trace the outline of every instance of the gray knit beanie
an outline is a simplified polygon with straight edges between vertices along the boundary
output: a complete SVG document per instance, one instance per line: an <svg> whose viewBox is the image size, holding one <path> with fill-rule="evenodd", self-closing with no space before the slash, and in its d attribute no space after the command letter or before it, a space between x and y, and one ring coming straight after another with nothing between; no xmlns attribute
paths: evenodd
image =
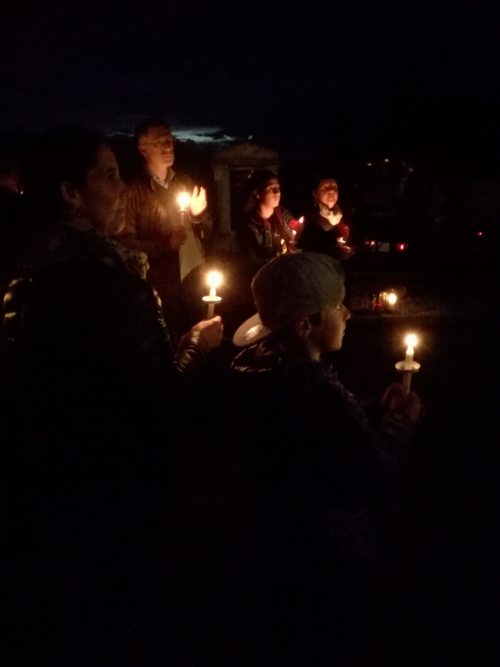
<svg viewBox="0 0 500 667"><path fill-rule="evenodd" d="M326 254L304 251L296 253L281 255L271 260L259 270L252 280L251 288L255 304L262 323L272 331L280 330L296 320L320 311L326 306L334 303L338 304L343 301L345 294L344 282L342 272L337 261Z"/></svg>

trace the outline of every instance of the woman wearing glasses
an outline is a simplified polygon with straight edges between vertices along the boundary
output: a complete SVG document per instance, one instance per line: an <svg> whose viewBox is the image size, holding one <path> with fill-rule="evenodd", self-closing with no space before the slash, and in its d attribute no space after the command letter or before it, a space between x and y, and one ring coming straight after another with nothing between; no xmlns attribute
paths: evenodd
<svg viewBox="0 0 500 667"><path fill-rule="evenodd" d="M272 257L295 251L295 245L294 234L290 226L293 216L287 209L280 205L281 195L281 189L279 179L273 171L267 170L260 170L253 173L249 181L249 188L250 194L246 204L243 209L237 228L237 242L240 255L258 267L262 265Z"/></svg>

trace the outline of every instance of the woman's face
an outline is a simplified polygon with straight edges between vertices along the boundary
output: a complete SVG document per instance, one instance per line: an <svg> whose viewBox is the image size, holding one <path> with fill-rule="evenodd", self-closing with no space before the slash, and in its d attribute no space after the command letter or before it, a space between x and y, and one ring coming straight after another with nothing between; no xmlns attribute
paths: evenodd
<svg viewBox="0 0 500 667"><path fill-rule="evenodd" d="M85 218L99 231L107 235L119 233L123 227L124 219L119 213L119 207L123 205L122 196L125 188L120 176L119 169L114 153L110 147L103 145L98 151L95 165L89 170L85 183L79 190L81 204L80 209Z"/></svg>
<svg viewBox="0 0 500 667"><path fill-rule="evenodd" d="M333 179L321 179L313 193L314 198L320 203L330 209L334 208L338 199L338 189L337 182Z"/></svg>
<svg viewBox="0 0 500 667"><path fill-rule="evenodd" d="M271 208L275 208L280 204L281 193L280 184L278 179L269 179L262 188L256 194L258 200L261 205Z"/></svg>

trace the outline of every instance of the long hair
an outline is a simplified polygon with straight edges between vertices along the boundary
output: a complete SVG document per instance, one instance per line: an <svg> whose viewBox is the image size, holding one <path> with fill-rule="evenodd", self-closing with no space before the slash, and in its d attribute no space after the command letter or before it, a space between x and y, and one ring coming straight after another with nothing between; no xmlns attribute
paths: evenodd
<svg viewBox="0 0 500 667"><path fill-rule="evenodd" d="M252 172L248 180L246 187L246 195L243 201L243 212L247 213L255 209L258 203L258 200L254 193L262 191L266 184L271 180L280 180L277 174L271 170L265 169L260 169Z"/></svg>
<svg viewBox="0 0 500 667"><path fill-rule="evenodd" d="M90 170L96 163L99 150L109 143L104 135L90 128L78 127L59 127L44 132L34 139L23 174L24 191L30 209L33 215L41 216L48 221L54 222L64 211L64 203L62 199L60 187L63 182L68 182L76 187L83 186Z"/></svg>

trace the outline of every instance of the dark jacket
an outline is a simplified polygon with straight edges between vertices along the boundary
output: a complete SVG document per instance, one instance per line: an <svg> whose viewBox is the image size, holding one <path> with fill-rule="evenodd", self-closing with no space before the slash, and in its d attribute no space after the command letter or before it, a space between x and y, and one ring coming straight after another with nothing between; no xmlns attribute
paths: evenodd
<svg viewBox="0 0 500 667"><path fill-rule="evenodd" d="M261 265L273 257L288 252L293 252L295 248L293 233L288 224L292 217L291 213L283 207L278 206L269 219L264 219L254 209L241 215L237 223L237 242L240 255L247 260Z"/></svg>
<svg viewBox="0 0 500 667"><path fill-rule="evenodd" d="M372 622L379 593L390 578L386 532L399 478L409 455L413 428L406 417L393 413L380 414L371 418L357 399L344 387L331 367L314 361L288 359L278 340L269 338L240 352L232 363L232 393L234 400L226 411L240 421L239 438L250 477L250 492L255 510L255 575L260 603L258 614L262 624L260 632L272 645L281 632L281 645L276 647L283 664L335 664L334 659L358 633L363 634L363 621Z"/></svg>
<svg viewBox="0 0 500 667"><path fill-rule="evenodd" d="M149 265L147 279L158 292L170 325L176 329L172 333L179 334L180 302L181 279L198 266L202 265L205 259L204 242L212 230L212 220L207 210L198 218L193 218L188 210L181 215L177 201L178 194L184 189L191 194L193 187L192 181L186 177L179 176L171 171L171 178L167 188L163 187L144 169L137 178L128 183L125 204L125 229L116 237L121 244L133 250L138 250L147 254ZM181 247L171 247L172 238L183 225L188 235Z"/></svg>
<svg viewBox="0 0 500 667"><path fill-rule="evenodd" d="M368 415L363 406L341 383L332 367L322 363L305 360L288 360L278 340L272 336L260 343L245 349L236 356L232 363L232 380L239 391L235 393L244 405L251 405L258 401L260 416L254 428L259 432L258 440L266 445L261 452L265 454L268 464L279 466L275 472L279 475L281 466L293 465L301 475L309 474L310 491L316 495L321 494L328 507L347 511L378 502L386 496L393 480L393 475L405 459L413 436L412 422L401 414L390 411L377 415L374 419Z"/></svg>
<svg viewBox="0 0 500 667"><path fill-rule="evenodd" d="M321 215L316 205L304 218L303 228L297 244L303 250L308 251L321 252L330 255L339 260L347 259L352 256L353 251L350 245L350 227L343 215L337 225L331 225L327 218Z"/></svg>
<svg viewBox="0 0 500 667"><path fill-rule="evenodd" d="M190 439L190 422L181 421L189 396L185 374L207 356L196 338L186 337L179 353L172 350L157 298L149 284L130 269L129 259L120 248L84 224L58 226L30 253L6 295L1 356L2 489L8 522L3 524L8 550L5 555L10 585L2 589L14 632L23 631L15 651L23 664L89 664L100 654L113 663L129 664L158 616L165 612L165 595L158 593L158 607L151 591L160 592L166 569L163 563L167 509L172 491L172 457L182 438Z"/></svg>

